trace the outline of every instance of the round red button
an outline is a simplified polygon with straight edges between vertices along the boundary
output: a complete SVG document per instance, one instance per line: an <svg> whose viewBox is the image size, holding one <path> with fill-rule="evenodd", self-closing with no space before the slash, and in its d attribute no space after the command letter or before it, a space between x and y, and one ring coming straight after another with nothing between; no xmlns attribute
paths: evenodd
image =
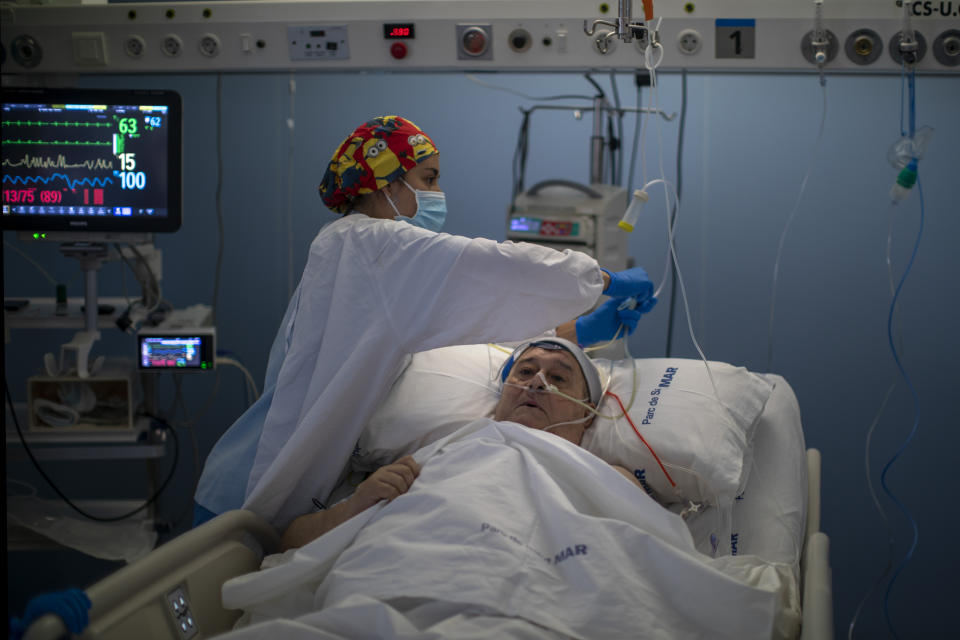
<svg viewBox="0 0 960 640"><path fill-rule="evenodd" d="M406 57L408 51L406 45L401 42L396 42L391 45L390 50L391 55L396 59L402 59Z"/></svg>

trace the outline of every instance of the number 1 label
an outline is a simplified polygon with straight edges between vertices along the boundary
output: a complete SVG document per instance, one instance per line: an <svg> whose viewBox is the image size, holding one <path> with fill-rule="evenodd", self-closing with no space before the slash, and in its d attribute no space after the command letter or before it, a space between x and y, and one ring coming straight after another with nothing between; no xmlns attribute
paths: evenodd
<svg viewBox="0 0 960 640"><path fill-rule="evenodd" d="M755 19L716 19L716 58L736 58L751 59L755 58L755 43L756 39L755 26Z"/></svg>

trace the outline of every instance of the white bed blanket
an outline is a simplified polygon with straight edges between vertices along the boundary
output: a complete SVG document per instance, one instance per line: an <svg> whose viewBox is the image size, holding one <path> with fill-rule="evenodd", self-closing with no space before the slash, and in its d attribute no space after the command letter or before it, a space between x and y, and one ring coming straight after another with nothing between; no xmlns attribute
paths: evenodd
<svg viewBox="0 0 960 640"><path fill-rule="evenodd" d="M414 454L423 469L409 492L390 503L380 503L299 550L266 560L264 570L229 580L222 589L225 607L245 610L250 625L229 635L244 638L487 638L771 638L777 611L789 595L779 568L749 556L710 558L698 552L682 519L662 507L599 458L557 437L514 424L480 420Z"/></svg>

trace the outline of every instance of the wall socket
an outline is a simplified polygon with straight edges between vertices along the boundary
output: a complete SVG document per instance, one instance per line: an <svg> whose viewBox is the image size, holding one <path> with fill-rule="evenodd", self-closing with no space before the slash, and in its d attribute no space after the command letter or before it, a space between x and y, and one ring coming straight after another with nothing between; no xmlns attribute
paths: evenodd
<svg viewBox="0 0 960 640"><path fill-rule="evenodd" d="M679 49L683 54L690 55L696 54L702 48L702 38L699 32L693 29L684 29L678 34L677 43Z"/></svg>

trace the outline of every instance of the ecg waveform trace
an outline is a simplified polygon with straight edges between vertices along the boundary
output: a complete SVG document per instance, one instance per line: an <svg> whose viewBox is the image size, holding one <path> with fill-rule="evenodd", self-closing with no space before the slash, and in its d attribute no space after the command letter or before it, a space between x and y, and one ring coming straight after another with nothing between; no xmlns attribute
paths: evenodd
<svg viewBox="0 0 960 640"><path fill-rule="evenodd" d="M114 124L107 122L84 122L80 121L72 122L48 121L14 120L3 120L1 124L5 127L10 126L20 126L29 127L33 126L45 128L51 126L57 127L61 126L80 127L100 127L111 128Z"/></svg>
<svg viewBox="0 0 960 640"><path fill-rule="evenodd" d="M83 160L79 162L70 163L63 154L58 154L56 159L47 156L37 157L26 154L19 160L15 161L5 158L2 163L3 167L18 168L68 169L83 168L89 170L109 170L113 169L113 159L98 158L93 160Z"/></svg>
<svg viewBox="0 0 960 640"><path fill-rule="evenodd" d="M81 146L85 147L94 146L103 146L112 147L113 143L112 139L105 141L96 140L88 141L79 140L77 141L71 141L67 140L61 141L54 140L50 141L46 140L24 140L20 139L14 140L2 140L2 145L35 145L72 146Z"/></svg>

